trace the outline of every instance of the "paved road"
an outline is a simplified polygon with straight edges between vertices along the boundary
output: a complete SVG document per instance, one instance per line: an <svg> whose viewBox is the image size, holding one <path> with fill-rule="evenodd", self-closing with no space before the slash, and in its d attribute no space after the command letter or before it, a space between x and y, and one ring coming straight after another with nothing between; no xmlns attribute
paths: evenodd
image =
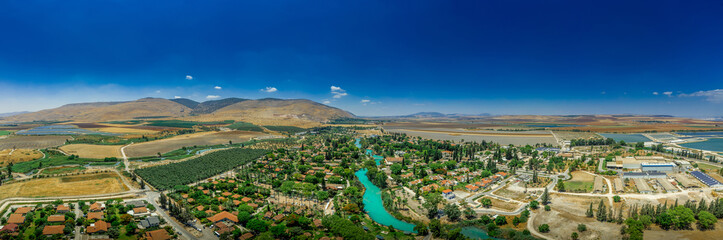
<svg viewBox="0 0 723 240"><path fill-rule="evenodd" d="M171 225L175 230L177 232L181 234L181 238L192 240L196 240L198 239L184 228L185 227L172 219L160 206L157 201L160 197L160 193L151 191L146 193L146 200L154 206L161 217L163 217L167 223ZM210 231L201 231L204 235L199 239L219 239Z"/></svg>

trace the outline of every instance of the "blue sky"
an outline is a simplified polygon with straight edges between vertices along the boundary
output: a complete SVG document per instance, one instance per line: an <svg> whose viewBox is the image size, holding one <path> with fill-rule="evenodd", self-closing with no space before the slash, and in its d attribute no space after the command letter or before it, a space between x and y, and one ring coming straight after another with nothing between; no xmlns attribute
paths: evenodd
<svg viewBox="0 0 723 240"><path fill-rule="evenodd" d="M395 115L424 111L452 113L534 114L605 114L609 113L664 114L698 117L723 116L723 37L723 4L712 1L685 2L680 1L487 1L265 1L4 1L0 2L0 98L0 112L46 109L74 102L131 100L143 97L190 98L198 101L230 97L253 98L306 98L345 109L362 116Z"/></svg>

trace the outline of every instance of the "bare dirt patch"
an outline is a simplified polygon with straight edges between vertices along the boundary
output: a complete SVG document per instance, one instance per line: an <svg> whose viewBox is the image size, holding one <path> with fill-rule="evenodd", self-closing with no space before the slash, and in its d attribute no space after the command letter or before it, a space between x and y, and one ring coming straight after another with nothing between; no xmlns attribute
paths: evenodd
<svg viewBox="0 0 723 240"><path fill-rule="evenodd" d="M67 139L72 139L68 136L62 136L50 135L48 136L13 136L2 139L0 139L0 150L17 148L18 149L37 149L60 146L64 144Z"/></svg>
<svg viewBox="0 0 723 240"><path fill-rule="evenodd" d="M5 184L0 187L0 199L15 197L49 197L68 196L113 193L120 192L129 190L123 184L116 173L103 173L99 174L95 174L79 175L67 177L61 177L34 179L15 183Z"/></svg>
<svg viewBox="0 0 723 240"><path fill-rule="evenodd" d="M69 154L79 155L82 158L92 158L101 159L107 157L112 157L121 158L122 156L120 152L121 145L103 145L81 144L71 144L60 147L60 149Z"/></svg>

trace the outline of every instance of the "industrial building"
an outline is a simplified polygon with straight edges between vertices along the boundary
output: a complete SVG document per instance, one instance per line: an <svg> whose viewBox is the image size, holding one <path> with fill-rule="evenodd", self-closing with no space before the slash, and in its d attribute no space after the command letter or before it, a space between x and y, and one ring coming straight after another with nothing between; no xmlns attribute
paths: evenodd
<svg viewBox="0 0 723 240"><path fill-rule="evenodd" d="M691 176L692 175L705 184L710 187L723 187L723 184L704 173L699 171L695 171L691 172Z"/></svg>
<svg viewBox="0 0 723 240"><path fill-rule="evenodd" d="M641 163L641 170L645 172L649 172L653 171L658 172L673 172L675 169L676 165L672 163Z"/></svg>
<svg viewBox="0 0 723 240"><path fill-rule="evenodd" d="M679 169L675 163L671 162L667 162L664 157L654 156L642 156L628 157L616 156L615 162L610 162L606 164L607 169L611 170L626 171L645 171L668 172L675 172Z"/></svg>
<svg viewBox="0 0 723 240"><path fill-rule="evenodd" d="M652 193L652 191L648 184L641 178L636 178L634 179L633 179L636 186L639 192L645 194Z"/></svg>
<svg viewBox="0 0 723 240"><path fill-rule="evenodd" d="M696 184L686 176L682 174L676 174L673 176L680 184L680 185L686 188L687 188L700 187Z"/></svg>
<svg viewBox="0 0 723 240"><path fill-rule="evenodd" d="M679 190L679 189L672 185L668 180L669 179L657 179L658 183L664 188L666 192L678 192Z"/></svg>
<svg viewBox="0 0 723 240"><path fill-rule="evenodd" d="M624 191L624 186L623 182L621 178L615 178L613 182L614 186L616 192L623 193Z"/></svg>
<svg viewBox="0 0 723 240"><path fill-rule="evenodd" d="M665 178L667 177L666 173L660 172L625 172L623 173L622 174L622 178L644 179L659 178Z"/></svg>
<svg viewBox="0 0 723 240"><path fill-rule="evenodd" d="M593 193L604 193L604 187L603 178L601 177L595 177L594 184Z"/></svg>

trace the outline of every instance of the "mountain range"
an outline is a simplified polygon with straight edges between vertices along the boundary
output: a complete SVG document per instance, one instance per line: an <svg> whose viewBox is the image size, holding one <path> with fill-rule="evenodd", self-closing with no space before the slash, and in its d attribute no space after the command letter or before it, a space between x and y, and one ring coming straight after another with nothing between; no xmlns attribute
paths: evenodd
<svg viewBox="0 0 723 240"><path fill-rule="evenodd" d="M177 99L144 98L133 101L115 102L99 102L68 104L57 108L25 113L4 117L3 121L10 122L55 121L97 122L151 118L169 118L205 121L210 120L235 120L276 121L324 122L338 118L354 118L355 116L349 112L305 99L277 99L271 98L253 99L230 98L201 102L183 98Z"/></svg>

